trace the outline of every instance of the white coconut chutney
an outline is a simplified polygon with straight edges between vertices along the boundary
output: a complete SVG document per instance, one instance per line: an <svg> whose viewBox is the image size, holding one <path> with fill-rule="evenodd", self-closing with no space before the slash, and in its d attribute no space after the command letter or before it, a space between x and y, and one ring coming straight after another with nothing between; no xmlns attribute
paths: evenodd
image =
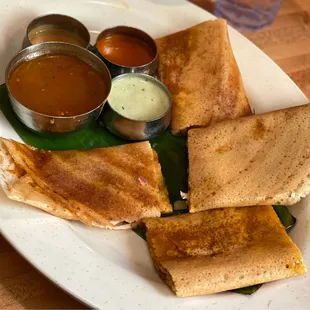
<svg viewBox="0 0 310 310"><path fill-rule="evenodd" d="M111 92L108 98L109 105L118 113L124 117L134 120L141 121L150 121L160 117L169 109L170 101L170 97L165 90L155 81L146 77L132 75L128 75L113 81Z"/></svg>

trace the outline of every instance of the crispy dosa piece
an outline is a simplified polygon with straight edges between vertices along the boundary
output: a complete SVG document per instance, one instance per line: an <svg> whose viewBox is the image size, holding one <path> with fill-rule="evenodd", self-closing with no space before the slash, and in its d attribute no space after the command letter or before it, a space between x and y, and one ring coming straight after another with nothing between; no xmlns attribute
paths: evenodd
<svg viewBox="0 0 310 310"><path fill-rule="evenodd" d="M255 206L253 207L219 209L196 213L156 219L145 219L141 222L146 226L146 234L150 253L156 269L163 280L178 296L183 297L215 293L305 274L306 270L301 253L289 237L271 206Z"/></svg>
<svg viewBox="0 0 310 310"><path fill-rule="evenodd" d="M276 204L281 205L292 205L310 193L310 104L253 116L224 122L208 128L190 130L188 136L189 164L189 203L191 213L214 208L239 206Z"/></svg>
<svg viewBox="0 0 310 310"><path fill-rule="evenodd" d="M73 220L77 219L74 213L69 210L66 206L66 202L62 203L58 203L52 198L47 196L45 192L37 186L20 166L16 164L7 149L4 143L0 142L0 169L1 173L0 180L1 185L8 198L28 204L36 207L56 216L61 218Z"/></svg>
<svg viewBox="0 0 310 310"><path fill-rule="evenodd" d="M129 224L137 221L145 217L153 217L160 216L160 211L168 209L167 203L168 199L165 195L163 179L159 164L148 142L135 143L122 146L89 150L90 151L43 151L9 140L1 139L2 146L0 150L1 162L10 161L21 171L21 175L12 180L2 178L1 182L4 187L9 198L28 203L52 214L69 219L77 219L89 225L106 228L118 229L131 228ZM16 174L15 170L8 169L1 163L2 174ZM29 188L33 189L32 194L29 198Z"/></svg>
<svg viewBox="0 0 310 310"><path fill-rule="evenodd" d="M187 130L192 127L196 127L207 126L223 120L236 118L242 116L251 115L251 110L244 89L242 79L230 45L228 34L226 21L222 19L219 19L205 22L185 30L160 38L156 40L159 54L159 65L158 74L160 79L168 88L172 96L172 116L171 129L173 134L180 135L186 134Z"/></svg>

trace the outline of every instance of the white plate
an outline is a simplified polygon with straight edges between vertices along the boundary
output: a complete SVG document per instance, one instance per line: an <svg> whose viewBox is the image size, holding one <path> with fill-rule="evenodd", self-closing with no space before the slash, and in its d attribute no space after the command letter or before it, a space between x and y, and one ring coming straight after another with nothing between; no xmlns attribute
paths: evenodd
<svg viewBox="0 0 310 310"><path fill-rule="evenodd" d="M1 232L22 255L54 282L82 301L93 307L105 309L223 309L310 309L310 276L299 277L267 284L251 297L230 293L182 299L177 297L164 285L155 272L149 256L146 243L132 231L118 232L93 229L56 218L27 206L8 200L1 190L0 195L0 224ZM20 48L27 24L36 16L53 12L68 14L81 20L95 37L100 30L114 25L125 24L141 28L155 37L162 36L212 18L210 14L182 0L56 0L52 1L32 0L0 1L0 27L1 31L0 44L0 82L4 81L4 69L10 59ZM240 68L251 105L257 113L306 103L307 99L290 79L267 57L263 53L236 31L230 30L231 41ZM299 221L291 235L293 239L302 250L306 262L310 268L310 200L306 199L291 209ZM19 139L4 117L0 113L0 136Z"/></svg>

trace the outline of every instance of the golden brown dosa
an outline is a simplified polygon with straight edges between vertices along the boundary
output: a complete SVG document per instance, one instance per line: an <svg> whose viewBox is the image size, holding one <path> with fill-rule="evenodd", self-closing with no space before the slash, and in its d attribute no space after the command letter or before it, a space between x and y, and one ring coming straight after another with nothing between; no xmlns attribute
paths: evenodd
<svg viewBox="0 0 310 310"><path fill-rule="evenodd" d="M145 217L153 217L160 216L160 211L169 212L172 208L169 202L157 154L153 152L148 142L134 143L122 146L96 149L85 151L43 151L9 140L1 138L0 143L0 156L1 184L9 198L27 203L62 218L79 220L89 225L100 227L117 229L130 228L129 224L137 221Z"/></svg>
<svg viewBox="0 0 310 310"><path fill-rule="evenodd" d="M223 122L207 128L190 130L188 134L189 166L189 199L190 213L214 208L277 204L282 205L292 205L310 193L310 105L306 105L258 115Z"/></svg>
<svg viewBox="0 0 310 310"><path fill-rule="evenodd" d="M223 18L205 22L190 28L164 37L156 40L159 53L159 67L158 74L160 79L168 88L172 96L172 116L171 129L173 133L178 135L185 134L189 128L205 126L216 123L223 120L236 118L242 116L251 115L251 110L244 89L242 79L230 45L226 22Z"/></svg>
<svg viewBox="0 0 310 310"><path fill-rule="evenodd" d="M305 274L306 270L300 251L287 234L284 227L280 222L276 214L271 206L255 206L253 207L219 209L191 214L181 215L173 217L143 220L147 231L146 236L151 255L156 269L161 277L177 295L182 297L209 294L248 286Z"/></svg>

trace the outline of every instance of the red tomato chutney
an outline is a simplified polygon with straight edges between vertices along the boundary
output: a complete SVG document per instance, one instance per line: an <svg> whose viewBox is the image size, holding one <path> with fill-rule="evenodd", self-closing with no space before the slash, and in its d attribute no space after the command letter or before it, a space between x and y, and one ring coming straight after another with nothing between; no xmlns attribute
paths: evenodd
<svg viewBox="0 0 310 310"><path fill-rule="evenodd" d="M111 62L118 65L129 67L136 67L144 65L149 63L156 57L155 53L149 45L143 40L139 38L130 35L122 34L115 34L106 36L99 39L96 46L101 55Z"/></svg>

